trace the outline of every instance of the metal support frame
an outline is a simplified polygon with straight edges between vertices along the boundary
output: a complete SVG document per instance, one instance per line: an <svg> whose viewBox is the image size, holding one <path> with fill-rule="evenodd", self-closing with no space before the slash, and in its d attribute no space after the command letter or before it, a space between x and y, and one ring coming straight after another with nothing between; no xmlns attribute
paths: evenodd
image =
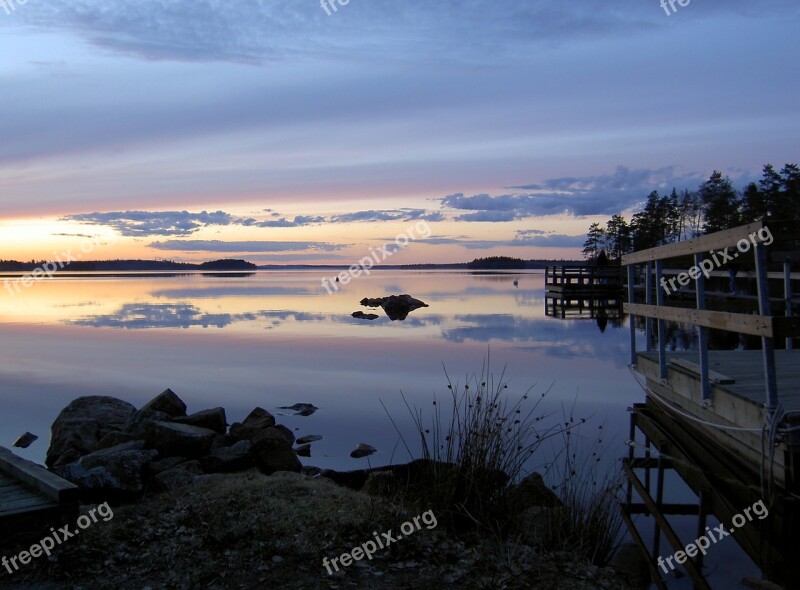
<svg viewBox="0 0 800 590"><path fill-rule="evenodd" d="M636 316L630 314L629 318L630 336L631 364L636 366L637 360L636 342L635 321ZM635 280L634 265L628 265L627 268L628 294L628 302L635 302L635 289L634 284Z"/></svg>
<svg viewBox="0 0 800 590"><path fill-rule="evenodd" d="M652 294L653 290L653 263L649 261L646 264L646 269L645 290L646 288L645 303L652 306L653 300ZM645 321L646 325L645 329L646 335L646 350L651 351L651 342L653 319L648 316Z"/></svg>
<svg viewBox="0 0 800 590"><path fill-rule="evenodd" d="M766 396L766 408L769 413L774 411L778 403L774 345L773 339L769 337L762 337L762 344L764 364ZM754 245L759 305L759 311L762 316L771 316L771 309L769 289L766 246L761 243Z"/></svg>
<svg viewBox="0 0 800 590"><path fill-rule="evenodd" d="M662 380L666 380L668 376L666 350L666 322L662 319L658 319L658 350L659 356L660 376ZM661 281L663 276L663 260L659 259L655 264L656 273L655 280L657 292L656 297L657 307L664 307L664 290L661 285Z"/></svg>
<svg viewBox="0 0 800 590"><path fill-rule="evenodd" d="M702 398L705 403L710 403L711 399L711 385L709 380L708 347L709 333L708 328L697 326L697 330L699 343L699 355L701 375ZM706 310L705 289L705 276L701 273L696 280L696 305L698 310ZM694 255L695 266L699 268L704 256L698 253Z"/></svg>
<svg viewBox="0 0 800 590"><path fill-rule="evenodd" d="M785 310L785 316L790 318L793 314L792 305L791 270L790 260L788 260L784 262L784 288ZM790 336L785 339L786 350L789 350L793 348L793 340Z"/></svg>

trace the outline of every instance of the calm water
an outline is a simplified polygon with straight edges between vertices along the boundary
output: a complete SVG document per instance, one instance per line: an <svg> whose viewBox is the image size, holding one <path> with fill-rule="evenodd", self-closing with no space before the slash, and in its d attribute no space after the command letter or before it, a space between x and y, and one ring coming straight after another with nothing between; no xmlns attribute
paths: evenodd
<svg viewBox="0 0 800 590"><path fill-rule="evenodd" d="M368 466L366 460L350 459L349 452L361 441L379 448L370 459L372 466L409 459L381 404L381 400L413 442L410 419L400 393L414 406L429 410L435 393L440 399L448 395L443 369L463 383L465 374L479 373L488 353L495 376L505 369L510 395L551 390L543 408L557 416L575 405L575 416L590 418L582 440L594 440L603 425L604 462L610 467L627 452L628 407L644 397L627 367L629 360L627 321L609 323L602 332L595 320L546 317L544 309L544 278L542 274L475 275L450 272L383 272L360 278L330 296L322 289L319 272L259 272L250 276L168 275L158 276L60 275L53 280L39 282L14 297L0 289L0 403L0 444L7 446L26 429L42 438L20 455L43 462L51 423L67 402L81 395L113 395L139 406L169 386L185 400L191 412L224 405L230 422L242 419L256 405L275 412L278 406L308 401L321 409L309 417L278 417L298 435L321 434L325 439L313 445L313 456L303 463L346 470ZM350 318L362 298L407 292L431 305L413 312L406 321L390 321L385 315L373 322ZM734 541L716 547L708 563L742 560ZM743 573L720 568L714 579L736 581ZM544 449L533 468L550 459L550 449ZM684 536L690 540L693 523L686 523Z"/></svg>

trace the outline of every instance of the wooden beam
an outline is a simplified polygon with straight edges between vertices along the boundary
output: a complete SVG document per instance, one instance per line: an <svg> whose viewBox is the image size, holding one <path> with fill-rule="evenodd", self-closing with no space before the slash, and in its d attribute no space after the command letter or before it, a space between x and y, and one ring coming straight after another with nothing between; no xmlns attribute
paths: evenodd
<svg viewBox="0 0 800 590"><path fill-rule="evenodd" d="M628 265L699 253L706 253L710 250L722 249L733 246L741 239L748 239L751 234L756 232L764 226L762 222L757 222L722 231L697 237L692 239L665 245L628 254L622 257L622 265ZM756 236L757 241L762 241Z"/></svg>
<svg viewBox="0 0 800 590"><path fill-rule="evenodd" d="M7 473L45 495L49 499L59 503L77 501L79 496L79 488L70 482L52 473L43 467L32 462L17 456L8 449L0 446L0 471Z"/></svg>
<svg viewBox="0 0 800 590"><path fill-rule="evenodd" d="M667 306L661 307L652 305L629 303L623 303L624 312L635 315L654 318L661 320L686 323L698 326L729 331L763 337L773 337L775 320L785 318L775 318L755 315L672 307Z"/></svg>
<svg viewBox="0 0 800 590"><path fill-rule="evenodd" d="M676 359L671 359L670 364L677 366L699 375L701 374L701 366L685 359L675 358ZM736 380L721 373L709 370L708 373L709 379L713 382L720 384L734 384Z"/></svg>

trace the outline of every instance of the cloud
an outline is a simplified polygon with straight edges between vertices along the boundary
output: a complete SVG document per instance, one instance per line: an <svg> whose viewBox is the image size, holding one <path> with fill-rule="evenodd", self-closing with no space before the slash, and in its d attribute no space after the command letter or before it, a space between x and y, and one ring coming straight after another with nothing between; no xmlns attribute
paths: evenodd
<svg viewBox="0 0 800 590"><path fill-rule="evenodd" d="M343 249L347 245L322 242L278 241L231 241L209 240L168 240L149 243L149 247L160 250L191 252L255 253L282 252L290 252L314 250L325 252L330 252Z"/></svg>
<svg viewBox="0 0 800 590"><path fill-rule="evenodd" d="M158 212L136 211L124 211L126 212L91 213L70 215L60 219L64 221L70 221L94 225L102 225L111 227L123 236L134 237L142 237L159 235L164 236L188 236L203 227L217 225L225 227L236 221L231 215L222 211L192 213L185 211L164 211Z"/></svg>
<svg viewBox="0 0 800 590"><path fill-rule="evenodd" d="M645 200L648 194L654 190L666 192L673 188L693 190L706 179L702 174L695 172L679 174L674 166L657 169L632 169L619 165L612 174L547 179L538 183L508 187L512 190L525 192L496 195L480 194L469 196L459 193L448 195L440 199L442 207L471 212L457 216L457 220L469 222L505 222L540 216L570 214L575 216L612 215L635 207Z"/></svg>
<svg viewBox="0 0 800 590"><path fill-rule="evenodd" d="M527 247L542 247L571 248L583 246L586 238L585 234L571 236L562 234L548 233L541 230L520 230L514 239L506 240L474 240L464 237L432 237L425 240L426 244L435 245L455 245L471 250L481 249Z"/></svg>
<svg viewBox="0 0 800 590"><path fill-rule="evenodd" d="M399 209L397 210L367 210L348 213L332 216L330 221L334 223L367 222L390 221L415 221L419 220L432 221L441 221L446 218L443 213L438 211L432 212L422 209Z"/></svg>
<svg viewBox="0 0 800 590"><path fill-rule="evenodd" d="M676 25L656 7L634 0L625 0L598 8L596 0L574 0L562 3L545 0L508 0L500 11L492 0L375 2L363 1L340 7L337 15L327 16L317 1L297 0L234 2L223 0L171 0L168 4L158 0L107 3L100 0L49 0L45 2L30 2L13 16L43 30L69 31L87 42L111 51L149 60L171 60L197 62L224 61L251 63L282 60L293 57L316 58L406 59L420 57L487 63L490 57L524 55L525 50L580 39L651 33L655 30ZM710 18L727 13L756 19L779 13L790 19L799 13L794 0L727 0L723 3L692 6L692 19Z"/></svg>
<svg viewBox="0 0 800 590"><path fill-rule="evenodd" d="M304 216L298 215L291 221L280 215L279 213L266 210L273 219L262 221L258 221L252 218L241 219L237 221L240 225L267 228L291 228L324 223L327 219L322 216Z"/></svg>

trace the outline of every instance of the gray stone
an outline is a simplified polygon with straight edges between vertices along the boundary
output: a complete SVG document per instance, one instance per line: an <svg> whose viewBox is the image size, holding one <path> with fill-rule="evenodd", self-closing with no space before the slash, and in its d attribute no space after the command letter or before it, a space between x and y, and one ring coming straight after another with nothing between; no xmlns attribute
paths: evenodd
<svg viewBox="0 0 800 590"><path fill-rule="evenodd" d="M75 461L82 456L97 450L99 441L109 433L121 431L135 411L135 407L127 402L108 396L86 396L74 400L61 411L51 427L51 442L47 453L46 464L50 467L67 464Z"/></svg>
<svg viewBox="0 0 800 590"><path fill-rule="evenodd" d="M148 421L144 426L146 443L148 448L156 449L161 457L180 456L191 458L199 457L208 453L217 434L213 430L177 423L157 421Z"/></svg>
<svg viewBox="0 0 800 590"><path fill-rule="evenodd" d="M237 442L233 446L218 448L214 450L208 455L200 459L204 473L221 473L241 471L249 468L254 465L254 458L252 453L253 443L246 440Z"/></svg>
<svg viewBox="0 0 800 590"><path fill-rule="evenodd" d="M287 471L300 472L302 465L284 434L275 428L268 428L255 437L253 444L253 454L257 465L261 471L267 474L271 474L277 471Z"/></svg>
<svg viewBox="0 0 800 590"><path fill-rule="evenodd" d="M157 396L141 408L143 410L150 410L159 411L164 413L171 417L186 416L186 405L171 389L167 389Z"/></svg>
<svg viewBox="0 0 800 590"><path fill-rule="evenodd" d="M111 499L131 499L140 495L144 489L143 473L145 468L158 453L153 450L138 450L127 448L131 443L114 448L106 449L83 456L76 462L54 468L53 472L81 487L82 497L86 500Z"/></svg>
<svg viewBox="0 0 800 590"><path fill-rule="evenodd" d="M192 414L188 416L175 418L172 420L175 422L209 429L221 434L225 434L227 430L227 425L225 409L221 407L206 410Z"/></svg>

